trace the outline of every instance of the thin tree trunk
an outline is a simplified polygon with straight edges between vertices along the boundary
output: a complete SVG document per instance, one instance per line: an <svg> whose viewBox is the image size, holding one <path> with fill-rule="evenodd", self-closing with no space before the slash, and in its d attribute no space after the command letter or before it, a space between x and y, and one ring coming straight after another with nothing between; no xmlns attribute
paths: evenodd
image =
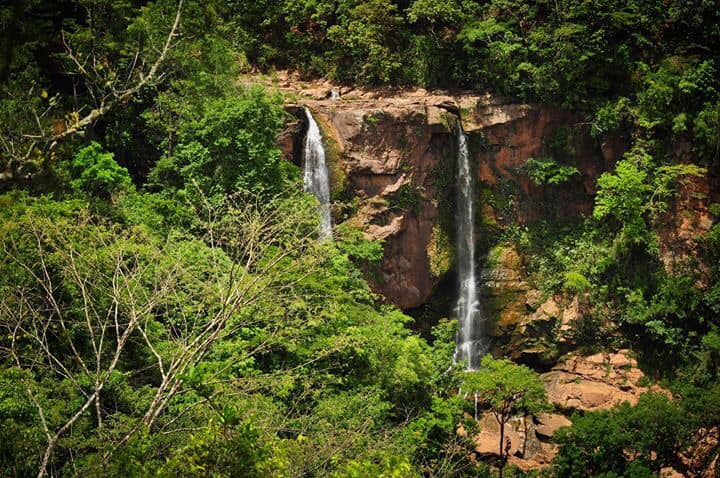
<svg viewBox="0 0 720 478"><path fill-rule="evenodd" d="M504 443L504 429L505 421L501 419L500 424L500 438L499 449L500 459L499 478L503 478L503 469L505 464L503 447Z"/></svg>

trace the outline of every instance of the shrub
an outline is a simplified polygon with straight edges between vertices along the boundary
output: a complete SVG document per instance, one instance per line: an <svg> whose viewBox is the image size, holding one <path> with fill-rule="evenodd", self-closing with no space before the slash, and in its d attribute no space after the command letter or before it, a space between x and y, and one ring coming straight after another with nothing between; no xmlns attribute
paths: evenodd
<svg viewBox="0 0 720 478"><path fill-rule="evenodd" d="M529 177L534 184L539 185L556 185L568 181L574 174L580 174L577 168L573 166L562 165L558 163L553 159L547 158L535 159L537 158L529 158L519 169Z"/></svg>
<svg viewBox="0 0 720 478"><path fill-rule="evenodd" d="M574 293L579 293L583 292L587 290L591 287L591 284L585 276L578 272L573 271L569 271L564 274L564 280L563 287L566 291Z"/></svg>
<svg viewBox="0 0 720 478"><path fill-rule="evenodd" d="M71 186L75 189L106 200L110 200L117 194L131 187L131 180L128 170L116 162L112 153L104 152L100 144L94 142L77 152L71 164L72 174L74 178L71 182Z"/></svg>

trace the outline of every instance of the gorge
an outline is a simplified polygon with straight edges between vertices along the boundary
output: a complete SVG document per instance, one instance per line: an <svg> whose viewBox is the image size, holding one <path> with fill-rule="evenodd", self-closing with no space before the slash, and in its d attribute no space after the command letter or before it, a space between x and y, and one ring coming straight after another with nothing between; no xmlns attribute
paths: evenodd
<svg viewBox="0 0 720 478"><path fill-rule="evenodd" d="M553 403L567 410L606 410L625 400L634 403L650 389L642 385L646 379L625 349L614 355L597 355L586 360L578 355L577 326L586 312L584 300L546 294L540 289L529 272L530 259L519 245L497 233L508 223L532 224L541 218L570 222L591 212L596 180L619 160L627 149L625 137L608 137L600 144L576 126L578 119L569 111L536 105L513 103L490 97L404 92L393 95L354 91L330 103L326 86L293 82L287 84L311 105L325 136L333 144L329 160L332 172L331 188L339 195L354 197L360 203L338 220L362 227L367 237L383 240L384 252L379 281L375 269L366 277L381 296L424 321L457 316L459 321L455 361L476 370L485 351L507 355L540 371ZM514 423L508 431L518 467L541 467L550 462L556 451L550 437L560 424L568 423L565 415L551 414L534 423ZM569 177L567 187L534 184L523 167L528 162L552 154L572 163L579 171ZM662 235L660 245L668 261L691 255L697 246L685 235ZM682 198L688 226L703 235L705 208L689 196ZM479 437L478 450L494 454L496 436L488 430ZM295 154L290 140L280 140L289 161ZM521 443L531 435L533 446L523 453ZM598 371L607 365L613 368L608 376ZM440 182L438 176L451 174L452 181ZM556 137L565 142L561 149L552 144ZM492 430L491 422L482 417L482 424ZM459 131L460 115L466 132Z"/></svg>
<svg viewBox="0 0 720 478"><path fill-rule="evenodd" d="M18 0L0 6L0 477L20 477L475 478L717 478L720 471L720 7L710 0L257 0Z"/></svg>

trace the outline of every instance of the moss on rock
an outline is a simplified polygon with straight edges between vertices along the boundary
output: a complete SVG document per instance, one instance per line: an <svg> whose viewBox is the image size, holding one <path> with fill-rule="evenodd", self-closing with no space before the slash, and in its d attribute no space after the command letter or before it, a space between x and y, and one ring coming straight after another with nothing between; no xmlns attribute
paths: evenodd
<svg viewBox="0 0 720 478"><path fill-rule="evenodd" d="M427 254L429 259L431 272L435 278L439 278L443 276L452 269L454 258L454 251L452 243L447 233L437 224L433 227L430 240L427 246Z"/></svg>

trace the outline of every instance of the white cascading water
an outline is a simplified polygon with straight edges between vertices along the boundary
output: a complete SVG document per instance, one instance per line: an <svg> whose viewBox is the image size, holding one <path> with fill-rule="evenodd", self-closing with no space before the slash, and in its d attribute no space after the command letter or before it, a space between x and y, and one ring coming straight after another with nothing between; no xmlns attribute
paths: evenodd
<svg viewBox="0 0 720 478"><path fill-rule="evenodd" d="M455 355L455 363L466 363L468 370L476 370L479 366L480 360L488 349L484 318L481 311L478 296L478 288L475 265L474 218L474 183L471 169L467 138L458 121L458 149L456 187L457 215L456 219L457 227L457 263L459 292L456 310L458 321L458 331Z"/></svg>
<svg viewBox="0 0 720 478"><path fill-rule="evenodd" d="M309 109L305 107L304 111L308 122L308 127L305 139L304 150L304 190L314 195L320 202L319 212L321 221L320 226L320 237L324 239L332 236L332 227L330 209L330 199L329 176L325 158L325 153L319 128L312 115Z"/></svg>

